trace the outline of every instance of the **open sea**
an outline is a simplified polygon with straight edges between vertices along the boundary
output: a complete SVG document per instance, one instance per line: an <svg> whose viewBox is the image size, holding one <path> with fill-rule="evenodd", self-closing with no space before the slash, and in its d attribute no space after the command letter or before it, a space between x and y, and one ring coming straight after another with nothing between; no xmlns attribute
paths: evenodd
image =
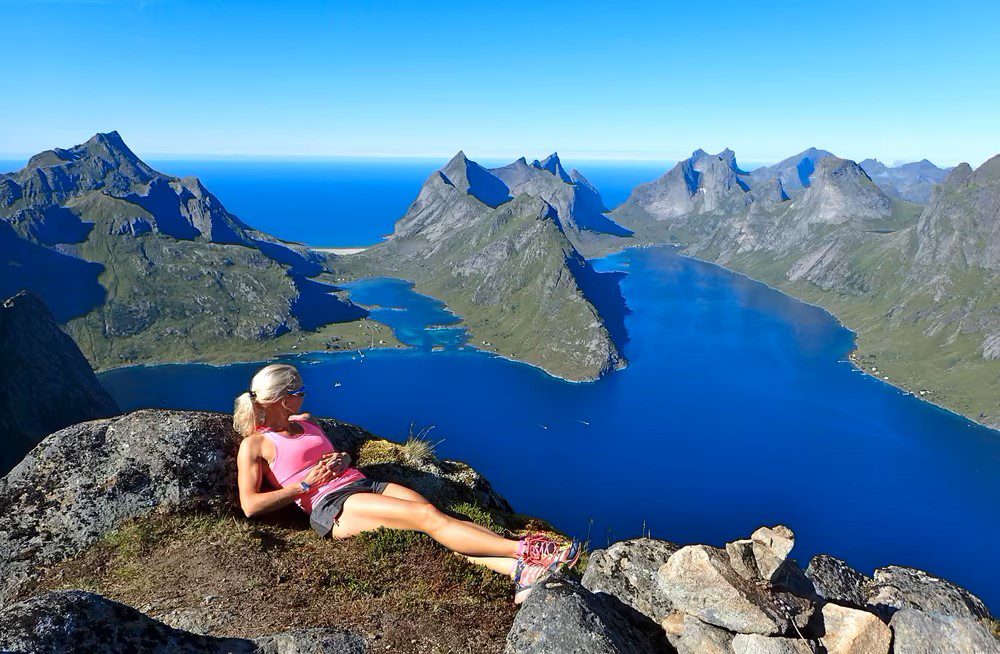
<svg viewBox="0 0 1000 654"><path fill-rule="evenodd" d="M354 301L367 305L411 347L404 350L304 354L284 359L299 366L309 390L304 409L356 423L381 436L402 440L410 430L425 430L440 456L465 460L483 473L519 512L537 515L597 547L643 533L681 543L720 543L745 536L762 524L787 523L798 537L792 555L804 565L817 552L841 557L865 573L888 563L915 566L969 588L995 610L1000 606L1000 583L995 553L1000 534L1000 434L921 401L854 369L846 360L854 336L826 312L719 267L683 257L666 247L630 251L595 261L597 268L627 273L620 284L630 311L626 317L628 367L593 383L570 383L465 345L465 331L441 303L413 292L407 283L388 279L365 280L349 286ZM245 222L281 237L320 246L354 246L378 242L415 197L425 177L445 161L380 161L288 162L175 160L149 163L175 176L194 174ZM260 363L216 367L194 364L123 368L98 375L123 408L162 407L228 411ZM635 184L657 178L670 164L564 163L577 166L601 192L609 208L623 201Z"/></svg>

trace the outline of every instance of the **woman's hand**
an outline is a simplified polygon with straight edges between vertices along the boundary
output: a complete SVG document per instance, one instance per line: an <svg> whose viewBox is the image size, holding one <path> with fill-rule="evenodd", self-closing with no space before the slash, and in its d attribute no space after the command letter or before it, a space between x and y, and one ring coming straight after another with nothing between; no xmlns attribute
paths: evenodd
<svg viewBox="0 0 1000 654"><path fill-rule="evenodd" d="M322 484L329 480L334 476L331 472L329 465L330 461L335 454L329 453L322 456L318 462L312 467L307 475L302 480L311 486L314 486Z"/></svg>
<svg viewBox="0 0 1000 654"><path fill-rule="evenodd" d="M333 477L336 477L342 474L351 465L351 458L349 453L345 452L338 452L331 457L327 464Z"/></svg>

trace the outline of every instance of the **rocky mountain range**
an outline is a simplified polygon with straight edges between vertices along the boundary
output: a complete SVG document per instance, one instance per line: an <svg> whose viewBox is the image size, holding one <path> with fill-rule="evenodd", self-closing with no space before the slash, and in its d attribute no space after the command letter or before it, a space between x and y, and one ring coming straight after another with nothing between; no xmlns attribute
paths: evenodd
<svg viewBox="0 0 1000 654"><path fill-rule="evenodd" d="M610 214L613 219L635 233L631 239L606 239L605 250L645 243L674 243L687 254L721 264L831 310L845 325L858 333L858 350L851 357L863 368L914 393L991 426L1000 426L1000 368L997 363L1000 335L1000 270L997 253L1000 198L1000 158L995 157L974 171L967 163L957 167L935 189L926 207L886 194L856 162L809 150L763 172L747 175L738 168L731 150L714 156L698 151L654 182L638 186L627 201ZM788 192L796 178L801 187Z"/></svg>
<svg viewBox="0 0 1000 654"><path fill-rule="evenodd" d="M896 197L916 203L925 204L930 200L934 187L946 178L952 168L939 168L926 159L916 162L906 163L890 168L878 160L869 158L864 160L859 164L876 184L890 197Z"/></svg>
<svg viewBox="0 0 1000 654"><path fill-rule="evenodd" d="M556 154L529 166L523 158L503 168L486 169L460 152L426 180L418 196L387 240L365 251L332 262L338 276L391 275L415 281L417 290L441 299L462 318L476 345L537 366L571 380L590 380L625 364L620 346L624 338L624 301L618 288L618 274L596 272L573 244L608 234L629 234L603 216L604 206L600 196L578 171L564 172Z"/></svg>
<svg viewBox="0 0 1000 654"><path fill-rule="evenodd" d="M92 362L100 368L126 363L224 357L233 351L261 354L263 342L272 340L279 349L326 325L345 323L366 316L366 312L335 294L339 290L313 278L324 271L326 258L298 244L282 241L248 226L231 213L195 178L176 178L153 170L135 155L116 132L96 135L82 145L38 153L21 171L0 175L0 248L4 253L0 292L5 298L24 288L39 294Z"/></svg>

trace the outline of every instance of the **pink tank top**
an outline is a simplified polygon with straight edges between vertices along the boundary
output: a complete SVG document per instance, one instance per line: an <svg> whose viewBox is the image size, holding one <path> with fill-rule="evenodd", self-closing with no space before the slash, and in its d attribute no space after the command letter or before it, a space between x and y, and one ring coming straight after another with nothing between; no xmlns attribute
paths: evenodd
<svg viewBox="0 0 1000 654"><path fill-rule="evenodd" d="M289 437L275 432L266 427L261 428L262 435L275 445L275 459L265 470L265 476L270 483L280 488L300 483L323 454L336 451L321 429L313 423L302 421L297 423L305 430L301 435ZM354 467L349 467L341 474L301 495L295 501L306 513L311 513L313 506L324 496L353 482L365 479L364 473Z"/></svg>

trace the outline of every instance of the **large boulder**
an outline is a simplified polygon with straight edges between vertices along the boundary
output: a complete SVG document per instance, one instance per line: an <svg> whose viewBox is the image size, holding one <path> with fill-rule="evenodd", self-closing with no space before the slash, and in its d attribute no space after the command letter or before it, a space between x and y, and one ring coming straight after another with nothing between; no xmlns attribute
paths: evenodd
<svg viewBox="0 0 1000 654"><path fill-rule="evenodd" d="M610 594L657 622L673 610L672 604L659 586L657 580L658 570L667 559L679 549L678 545L666 541L649 538L638 538L615 543L606 549L591 552L582 582L583 586L592 592Z"/></svg>
<svg viewBox="0 0 1000 654"><path fill-rule="evenodd" d="M939 578L917 569L899 566L888 566L875 570L866 602L877 610L889 615L900 609L911 608L958 618L977 620L990 620L990 614L984 603L968 591L946 580Z"/></svg>
<svg viewBox="0 0 1000 654"><path fill-rule="evenodd" d="M506 641L505 654L532 654L572 652L576 654L638 654L669 651L663 632L657 625L610 596L593 594L573 579L557 575L539 583L519 610Z"/></svg>
<svg viewBox="0 0 1000 654"><path fill-rule="evenodd" d="M1000 654L1000 641L984 627L980 621L904 608L895 612L889 624L893 632L893 654Z"/></svg>
<svg viewBox="0 0 1000 654"><path fill-rule="evenodd" d="M231 416L222 413L190 411L140 410L121 416L77 424L50 435L0 482L0 602L8 601L13 591L40 567L76 554L125 522L157 510L173 512L201 509L237 512L235 455L239 441L231 426ZM439 460L427 452L418 457L398 454L407 451L404 446L377 438L357 427L330 419L317 421L337 448L352 452L361 469L374 478L408 483L439 505L462 501L499 509L511 509L482 476L461 462Z"/></svg>
<svg viewBox="0 0 1000 654"><path fill-rule="evenodd" d="M3 435L3 446L0 450L0 475L5 474L46 435L75 423L114 415L120 412L116 402L99 383L89 363L73 340L63 332L42 300L32 292L22 291L0 303L0 431Z"/></svg>
<svg viewBox="0 0 1000 654"><path fill-rule="evenodd" d="M806 626L813 612L811 601L745 578L732 568L727 551L704 545L693 545L682 548L672 555L658 572L658 584L677 610L696 616L705 622L736 632L769 635L785 634Z"/></svg>
<svg viewBox="0 0 1000 654"><path fill-rule="evenodd" d="M796 638L774 637L768 637L757 634L738 634L733 638L732 649L735 654L812 654L817 651L814 642Z"/></svg>
<svg viewBox="0 0 1000 654"><path fill-rule="evenodd" d="M151 618L132 608L91 593L80 591L62 591L43 594L12 605L0 610L0 651L16 653L73 653L132 654L138 652L149 654L251 654L257 652L258 644L246 639L218 638L193 634L172 628Z"/></svg>
<svg viewBox="0 0 1000 654"><path fill-rule="evenodd" d="M679 612L675 612L666 617L661 623L666 633L670 643L676 650L678 654L732 654L732 645L734 634L725 630L708 624L694 617Z"/></svg>
<svg viewBox="0 0 1000 654"><path fill-rule="evenodd" d="M890 628L875 615L871 613L830 603L822 607L822 615L824 634L821 641L829 654L889 654L892 636Z"/></svg>
<svg viewBox="0 0 1000 654"><path fill-rule="evenodd" d="M813 557L808 565L805 573L812 583L816 593L827 602L833 602L855 608L864 608L867 604L867 597L871 579L854 569L845 562L832 556L822 554Z"/></svg>
<svg viewBox="0 0 1000 654"><path fill-rule="evenodd" d="M771 582L778 571L782 566L794 545L794 535L790 528L783 525L772 527L761 527L754 532L749 539L739 540L725 544L732 568L739 574L750 581L762 581Z"/></svg>
<svg viewBox="0 0 1000 654"><path fill-rule="evenodd" d="M364 654L369 650L367 641L357 634L337 629L300 629L254 639L220 638L192 633L171 627L148 616L135 609L93 593L74 590L44 593L0 610L0 651L19 654L54 653L67 654L100 652L104 654L242 654Z"/></svg>

